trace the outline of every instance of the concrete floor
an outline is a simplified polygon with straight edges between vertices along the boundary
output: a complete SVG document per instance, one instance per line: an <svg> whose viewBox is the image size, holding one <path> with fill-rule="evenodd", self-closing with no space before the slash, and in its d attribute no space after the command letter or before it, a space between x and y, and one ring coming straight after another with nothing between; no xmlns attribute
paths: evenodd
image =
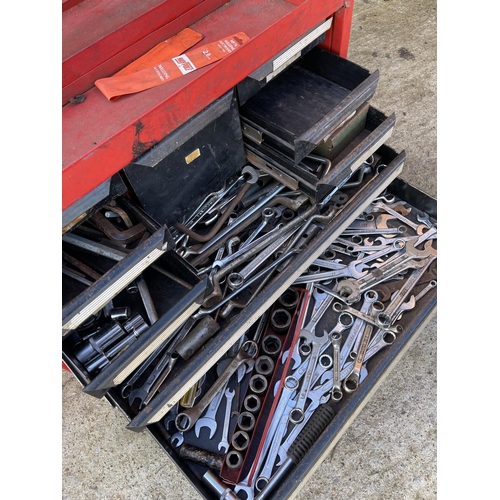
<svg viewBox="0 0 500 500"><path fill-rule="evenodd" d="M437 418L436 398L437 386L437 322L435 317L428 325L344 435L331 455L323 463L297 496L299 500L326 500L334 497L360 500L433 499L437 497L437 455L436 450ZM356 0L354 9L349 58L367 69L380 71L380 80L372 104L387 115L396 112L397 120L395 131L388 144L397 151L406 150L407 158L402 178L432 196L437 197L436 79L436 0ZM83 394L79 385L72 375L62 372L62 498L69 500L111 500L148 499L184 500L200 498L198 494L148 433L137 434L125 429L126 419L106 402Z"/></svg>

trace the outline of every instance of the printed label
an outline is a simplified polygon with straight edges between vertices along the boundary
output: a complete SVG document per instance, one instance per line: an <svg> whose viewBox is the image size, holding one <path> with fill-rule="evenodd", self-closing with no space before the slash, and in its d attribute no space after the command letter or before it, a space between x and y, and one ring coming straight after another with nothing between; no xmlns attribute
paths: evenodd
<svg viewBox="0 0 500 500"><path fill-rule="evenodd" d="M184 75L189 73L197 69L190 59L184 54L181 55L172 59L173 61L182 73Z"/></svg>

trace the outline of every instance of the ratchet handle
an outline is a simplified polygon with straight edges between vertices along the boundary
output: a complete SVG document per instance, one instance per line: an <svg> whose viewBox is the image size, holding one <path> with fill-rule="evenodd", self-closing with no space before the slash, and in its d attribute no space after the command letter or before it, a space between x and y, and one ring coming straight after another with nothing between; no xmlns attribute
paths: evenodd
<svg viewBox="0 0 500 500"><path fill-rule="evenodd" d="M328 404L324 404L319 407L304 427L290 448L287 456L296 464L304 457L307 452L314 444L319 436L323 432L334 417L336 413L332 406Z"/></svg>

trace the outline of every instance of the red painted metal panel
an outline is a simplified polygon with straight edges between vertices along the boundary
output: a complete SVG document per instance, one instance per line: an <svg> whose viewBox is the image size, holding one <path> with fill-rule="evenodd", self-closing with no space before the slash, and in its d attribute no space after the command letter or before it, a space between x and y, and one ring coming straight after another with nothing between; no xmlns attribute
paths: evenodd
<svg viewBox="0 0 500 500"><path fill-rule="evenodd" d="M354 0L345 0L344 8L339 9L335 14L333 18L332 26L326 35L327 35L326 40L319 46L342 57L347 58L352 20Z"/></svg>
<svg viewBox="0 0 500 500"><path fill-rule="evenodd" d="M81 3L86 0L62 0L62 12L64 12L75 6L80 3Z"/></svg>
<svg viewBox="0 0 500 500"><path fill-rule="evenodd" d="M84 3L64 13L62 18L63 56L62 72L63 76L62 86L64 87L105 61L136 43L146 36L174 20L199 4L204 3L204 0L145 0L130 2L119 0L86 0ZM201 15L204 15L228 0L219 0L210 3L214 4ZM142 55L138 53L134 57Z"/></svg>
<svg viewBox="0 0 500 500"><path fill-rule="evenodd" d="M70 98L83 93L93 87L95 80L112 75L162 41L177 33L187 26L196 22L217 8L228 0L205 0L201 3L197 0L198 5L177 17L172 21L151 33L147 34L135 43L126 46L124 49L100 63L94 62L94 67L87 72L82 74L65 86L63 86L62 93L62 105L67 104Z"/></svg>
<svg viewBox="0 0 500 500"><path fill-rule="evenodd" d="M114 102L109 102L95 87L87 92L85 102L81 104L69 104L63 107L63 210L85 195L203 109L211 102L229 90L245 77L308 30L312 28L341 8L344 2L340 0L305 0L298 5L282 0L232 0L190 27L205 35L204 44L242 30L251 37L250 41L233 54L214 64L166 84L135 95L126 96Z"/></svg>

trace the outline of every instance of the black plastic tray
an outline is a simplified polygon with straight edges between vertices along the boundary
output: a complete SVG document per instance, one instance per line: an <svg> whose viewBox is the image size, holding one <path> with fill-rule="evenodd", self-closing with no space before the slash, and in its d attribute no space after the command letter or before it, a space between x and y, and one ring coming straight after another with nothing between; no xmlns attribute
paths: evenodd
<svg viewBox="0 0 500 500"><path fill-rule="evenodd" d="M295 163L299 162L327 137L354 112L374 95L378 83L379 75L378 70L372 73L354 63L322 49L316 47L280 74L241 106L240 112L243 122L253 123L263 129L260 140L289 154Z"/></svg>

